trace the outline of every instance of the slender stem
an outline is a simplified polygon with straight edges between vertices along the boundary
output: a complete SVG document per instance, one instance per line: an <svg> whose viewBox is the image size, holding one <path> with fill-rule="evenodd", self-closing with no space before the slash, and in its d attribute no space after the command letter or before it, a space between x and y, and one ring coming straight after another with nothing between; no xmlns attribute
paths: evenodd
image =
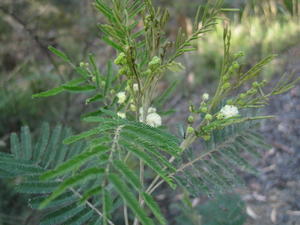
<svg viewBox="0 0 300 225"><path fill-rule="evenodd" d="M112 145L111 150L109 157L109 162L106 167L105 170L105 174L108 175L110 170L110 163L112 163L114 153L117 148L117 145L119 137L121 131L124 126L124 125L120 126L115 130L115 131ZM104 179L101 185L102 189L103 191L106 185L107 179ZM106 211L104 210L103 209L105 216L104 214L103 218L107 219ZM104 204L103 203L102 208L104 208ZM104 195L103 198L104 200Z"/></svg>
<svg viewBox="0 0 300 225"><path fill-rule="evenodd" d="M128 214L128 210L126 205L124 202L124 213L125 225L129 225Z"/></svg>
<svg viewBox="0 0 300 225"><path fill-rule="evenodd" d="M84 202L93 210L101 217L102 217L111 225L116 225L113 222L103 215L103 213L97 209L94 205L87 200ZM79 192L78 193L75 189L71 188L70 189L77 197L81 198L83 197Z"/></svg>
<svg viewBox="0 0 300 225"><path fill-rule="evenodd" d="M140 182L143 188L144 184L144 173L145 167L144 162L141 158L140 161ZM145 123L148 110L148 104L146 103L144 104L143 105L143 109L142 118L144 123ZM141 193L139 193L139 199L140 207L143 207L143 199ZM134 219L134 223L132 224L137 225L139 224L138 218L136 216Z"/></svg>
<svg viewBox="0 0 300 225"><path fill-rule="evenodd" d="M144 162L141 158L140 160L140 182L143 187L144 185ZM139 200L140 206L142 209L143 205L143 199L141 193L139 193ZM137 217L135 217L134 222L133 224L135 225L139 225L139 222Z"/></svg>

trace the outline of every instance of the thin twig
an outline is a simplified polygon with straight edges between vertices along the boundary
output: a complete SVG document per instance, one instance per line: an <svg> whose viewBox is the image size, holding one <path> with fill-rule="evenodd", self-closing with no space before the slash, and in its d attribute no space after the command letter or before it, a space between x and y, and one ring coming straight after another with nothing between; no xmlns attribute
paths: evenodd
<svg viewBox="0 0 300 225"><path fill-rule="evenodd" d="M124 202L124 213L125 225L129 225L128 214L128 210L126 205Z"/></svg>
<svg viewBox="0 0 300 225"><path fill-rule="evenodd" d="M116 225L113 222L103 215L103 213L98 210L94 205L87 200L84 202L93 210L101 217L102 217L107 220L107 222L111 225ZM72 188L69 189L78 197L81 198L84 197L78 192L76 190Z"/></svg>

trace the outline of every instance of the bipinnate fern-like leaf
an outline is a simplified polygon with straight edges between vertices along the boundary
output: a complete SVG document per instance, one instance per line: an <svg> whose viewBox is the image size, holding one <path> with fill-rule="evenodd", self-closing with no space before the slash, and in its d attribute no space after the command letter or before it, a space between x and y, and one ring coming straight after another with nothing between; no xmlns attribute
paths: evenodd
<svg viewBox="0 0 300 225"><path fill-rule="evenodd" d="M114 113L103 110L101 116L86 117L84 121L96 124L96 127L76 135L70 137L70 130L59 126L55 127L51 133L48 125L44 124L37 143L33 142L28 127L22 128L20 138L15 134L11 135L11 154L0 153L0 175L5 174L5 177L23 177L15 189L21 193L31 194L30 206L35 209L46 209L47 212L40 223L44 225L57 224L82 224L86 223L95 224L114 224L112 220L112 214L122 206L122 202L130 209L143 225L154 224L166 224L164 217L160 211L159 206L147 191L144 182L139 181L137 165L130 163L128 158L141 160L162 180L174 188L176 182L189 190L192 195L204 194L211 195L229 190L233 187L242 183L235 171L239 169L254 173L257 172L244 157L243 152L255 157L259 157L258 148L266 147L262 138L254 133L252 123L232 125L213 133L211 141L206 142L204 150L198 153L189 149L183 152L180 148L178 138L161 129L151 127L142 123L130 121L116 117ZM139 195L156 220L150 217L140 206ZM175 163L169 160L172 157L177 159Z"/></svg>
<svg viewBox="0 0 300 225"><path fill-rule="evenodd" d="M252 123L248 123L244 124L234 125L229 126L222 130L214 132L211 140L207 142L205 148L200 153L194 150L189 150L185 152L181 160L179 160L181 165L177 171L177 175L176 177L179 184L188 189L190 193L197 196L204 193L211 196L230 190L235 187L243 184L242 179L237 175L236 170L238 169L247 172L256 174L257 170L249 163L245 156L250 157L260 158L259 149L264 149L270 147L264 143L263 138L253 131L256 129Z"/></svg>
<svg viewBox="0 0 300 225"><path fill-rule="evenodd" d="M78 185L82 180L86 180L94 175L100 176L102 169L88 168L73 176L72 173L67 174L59 179L42 181L40 176L55 168L63 162L71 158L75 159L84 152L85 146L85 142L78 142L71 146L63 145L62 140L71 135L71 130L58 125L51 132L48 124L44 123L41 128L37 142L32 139L30 131L28 127L21 127L20 139L16 133L11 134L10 144L11 146L11 153L0 153L0 178L19 178L15 190L30 196L29 205L34 209L38 209L43 202L52 194L59 191L64 193L57 198L49 203L42 212L41 225L72 224L92 224L99 218L99 214L91 207L91 203L86 199L82 201L82 197L80 193L76 188L72 189L65 187Z"/></svg>
<svg viewBox="0 0 300 225"><path fill-rule="evenodd" d="M84 118L85 122L90 122L98 124L95 128L67 138L63 142L70 145L85 140L88 146L84 151L53 169L44 173L41 177L42 180L48 181L60 179L61 182L48 198L41 203L40 207L46 207L65 193L77 187L81 187L81 194L83 199L93 198L97 194L102 193L102 207L103 224L108 224L111 217L112 209L107 209L115 207L107 207L112 200L112 196L117 195L132 211L139 219L142 224L155 224L153 220L140 208L138 196L140 194L144 197L144 201L150 210L160 223L165 220L153 198L145 193L145 188L139 179L136 170L136 166L127 164L126 159L129 156L143 161L156 174L164 180L173 188L175 188L175 184L172 178L167 175L171 172L173 172L177 169L167 160L171 157L179 155L181 150L179 147L179 140L170 134L160 129L154 128L142 123L125 120L115 116L112 112L103 110L104 115ZM97 185L88 186L84 189L81 185L94 176L94 180L98 180ZM113 184L115 194L110 196L112 194L108 184ZM66 178L70 174L72 174L70 178Z"/></svg>

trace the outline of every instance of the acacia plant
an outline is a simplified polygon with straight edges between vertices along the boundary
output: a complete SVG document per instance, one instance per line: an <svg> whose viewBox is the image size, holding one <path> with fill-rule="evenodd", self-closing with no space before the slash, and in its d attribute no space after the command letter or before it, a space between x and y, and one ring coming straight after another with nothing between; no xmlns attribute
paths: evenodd
<svg viewBox="0 0 300 225"><path fill-rule="evenodd" d="M270 55L246 71L241 65L243 53L232 53L230 49L230 30L225 27L223 36L224 46L223 62L218 85L213 94L203 93L202 101L190 105L185 127L178 135L171 134L162 122L161 116L157 108L171 92L173 86L158 94L157 85L167 71L177 72L185 68L176 60L185 53L194 51L193 41L202 37L207 32L213 30L214 25L222 19L223 12L230 11L222 8L222 0L218 0L198 9L194 22L193 31L191 37L179 29L176 40L168 40L164 31L169 15L167 9L155 8L150 0L95 0L95 8L106 17L106 23L99 26L105 42L114 48L117 54L114 63L109 62L105 72L98 69L95 57L91 55L88 62L72 63L69 57L59 50L52 47L48 48L78 73L78 78L53 89L33 95L34 98L53 96L65 91L76 93L88 92L87 104L97 104L98 110L82 116L82 121L90 123L92 128L74 136L70 130L59 125L51 131L48 124L43 124L37 142L33 141L28 127L22 127L20 138L14 132L11 136L11 154L0 153L0 177L16 178L16 191L28 194L30 207L42 211L41 225L60 224L110 224L132 224L137 225L170 224L161 212L155 196L159 187L164 183L172 190L183 190L191 196L198 196L202 194L213 195L233 188L242 182L235 173L236 168L251 172L256 171L242 155L249 153L255 157L259 157L258 149L265 146L263 139L255 132L257 121L273 117L268 115L258 115L257 109L262 108L267 104L271 96L280 94L293 87L295 81L283 77L268 93L265 87L268 82L259 78L260 70L275 57ZM197 146L192 145L197 142Z"/></svg>

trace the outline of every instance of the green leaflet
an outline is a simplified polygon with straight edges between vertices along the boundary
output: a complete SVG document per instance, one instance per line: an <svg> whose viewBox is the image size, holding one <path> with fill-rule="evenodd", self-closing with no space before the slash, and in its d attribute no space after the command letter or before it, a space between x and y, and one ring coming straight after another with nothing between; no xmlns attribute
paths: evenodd
<svg viewBox="0 0 300 225"><path fill-rule="evenodd" d="M79 86L75 86L63 85L63 87L62 85L63 89L71 92L87 92L96 90L96 87L92 85Z"/></svg>
<svg viewBox="0 0 300 225"><path fill-rule="evenodd" d="M32 147L30 131L28 127L26 126L21 128L21 141L22 149L24 157L24 160L30 160L32 156Z"/></svg>
<svg viewBox="0 0 300 225"><path fill-rule="evenodd" d="M64 205L71 204L75 202L78 198L79 197L73 196L75 195L71 192L66 192L54 200L45 207L45 209L52 208L58 208ZM39 196L29 199L29 203L30 207L34 209L38 209L38 208L43 201L49 196L47 195L41 195L43 196Z"/></svg>
<svg viewBox="0 0 300 225"><path fill-rule="evenodd" d="M178 81L176 80L174 81L173 81L169 87L161 94L163 95L161 95L154 101L154 105L158 106L162 106L174 92L178 84Z"/></svg>
<svg viewBox="0 0 300 225"><path fill-rule="evenodd" d="M81 183L83 183L90 179L92 179L104 173L104 169L102 168L91 168L82 171L78 174L69 178L62 182L62 184L46 199L42 202L39 208L42 209L53 200L63 193L67 190Z"/></svg>
<svg viewBox="0 0 300 225"><path fill-rule="evenodd" d="M82 141L83 142L79 142L76 144L71 146L67 145L65 145L62 143L65 138L70 136L71 134L72 136L72 131L69 129L65 127L62 129L62 133L59 141L57 145L53 148L53 152L55 153L51 154L51 156L53 159L51 163L50 161L49 168L54 168L64 162L66 158L71 158L75 155L79 154L84 148L85 150L86 143ZM62 150L58 151L55 151L55 148L59 148L58 147Z"/></svg>
<svg viewBox="0 0 300 225"><path fill-rule="evenodd" d="M150 157L145 152L141 151L136 148L126 140L123 139L119 141L127 150L131 152L135 155L140 159L141 159L152 169L163 179L174 189L175 189L176 185L174 184L172 180L160 165Z"/></svg>
<svg viewBox="0 0 300 225"><path fill-rule="evenodd" d="M42 155L43 159L43 166L44 164L46 169L55 158L55 154L56 152L55 150L59 145L61 141L62 130L62 126L61 125L57 125L52 132L47 148L48 148L48 151Z"/></svg>
<svg viewBox="0 0 300 225"><path fill-rule="evenodd" d="M15 158L20 159L21 157L21 149L19 139L16 133L12 133L10 137L10 140L11 152L14 154Z"/></svg>
<svg viewBox="0 0 300 225"><path fill-rule="evenodd" d="M86 100L86 104L88 104L94 102L103 100L103 95L101 94L97 94L92 97L87 99Z"/></svg>
<svg viewBox="0 0 300 225"><path fill-rule="evenodd" d="M53 88L53 89L38 93L39 94L35 94L31 97L35 98L46 97L54 96L64 91L64 88L62 87L55 87L57 88Z"/></svg>
<svg viewBox="0 0 300 225"><path fill-rule="evenodd" d="M84 152L67 161L56 168L56 169L48 171L41 176L41 179L44 180L50 179L61 175L71 171L75 168L77 168L82 165L86 163L86 161L95 156L101 153L105 152L109 150L107 147L103 146L96 146L92 148L92 149L84 151Z"/></svg>
<svg viewBox="0 0 300 225"><path fill-rule="evenodd" d="M89 56L89 60L93 68L93 74L96 79L96 84L98 89L100 86L101 75L99 70L96 64L95 60L95 56L91 54Z"/></svg>
<svg viewBox="0 0 300 225"><path fill-rule="evenodd" d="M180 71L185 70L185 67L180 63L174 61L170 63L166 65L165 65L167 69L168 69L173 72L182 72ZM192 49L183 49L180 51L184 52L191 51L195 51L196 49L194 48L190 48Z"/></svg>
<svg viewBox="0 0 300 225"><path fill-rule="evenodd" d="M48 49L53 53L59 57L64 61L68 63L70 63L70 60L66 54L59 50L51 46L49 46Z"/></svg>
<svg viewBox="0 0 300 225"><path fill-rule="evenodd" d="M113 202L112 203L111 192L110 194L107 190L103 189L102 190L102 203L103 207L102 205L103 211L103 223L104 225L108 224L107 220L111 218L111 214Z"/></svg>
<svg viewBox="0 0 300 225"><path fill-rule="evenodd" d="M82 132L81 134L75 135L67 138L62 142L65 144L71 144L78 141L97 134L99 133L99 128L95 128L93 129L92 129L88 131Z"/></svg>
<svg viewBox="0 0 300 225"><path fill-rule="evenodd" d="M128 9L129 18L132 19L143 10L145 6L143 2L139 0L138 0L134 2L132 6Z"/></svg>
<svg viewBox="0 0 300 225"><path fill-rule="evenodd" d="M250 173L256 174L258 173L256 169L251 165L242 157L241 157L239 152L233 147L228 147L230 148L225 149L222 151L221 152L229 161L235 165L239 166L241 169L246 171Z"/></svg>
<svg viewBox="0 0 300 225"><path fill-rule="evenodd" d="M97 185L97 186L91 189L90 189L84 193L80 201L82 203L86 201L93 196L100 194L102 190L102 188Z"/></svg>
<svg viewBox="0 0 300 225"><path fill-rule="evenodd" d="M64 225L76 225L87 224L86 222L91 219L93 215L93 211L90 210L86 208L84 208L75 215L66 221L65 220Z"/></svg>
<svg viewBox="0 0 300 225"><path fill-rule="evenodd" d="M60 183L61 182L51 181L25 181L27 182L23 182L15 187L16 191L20 193L33 194L45 194L50 193L56 189L56 188Z"/></svg>
<svg viewBox="0 0 300 225"><path fill-rule="evenodd" d="M259 154L255 149L264 147L264 143L261 138L253 131L255 125L252 121L244 124L238 124L232 125L222 130L214 132L210 141L206 142L206 148L200 155L191 150L185 151L183 158L187 157L188 159L184 165L189 165L190 171L185 168L183 173L179 176L175 177L179 184L187 188L191 194L196 196L200 194L199 190L205 192L209 195L214 196L215 194L223 192L239 185L239 186L244 184L243 180L239 178L236 172L236 169L241 169L251 173L258 173L244 158L243 153L249 153L253 156L257 157ZM198 187L199 191L195 188Z"/></svg>
<svg viewBox="0 0 300 225"><path fill-rule="evenodd" d="M143 193L143 198L147 206L150 208L154 215L160 223L160 224L165 225L167 224L167 222L163 215L162 214L158 205L154 199L153 200L152 196L146 193Z"/></svg>
<svg viewBox="0 0 300 225"><path fill-rule="evenodd" d="M35 146L33 154L33 160L38 164L40 161L42 155L45 151L47 148L47 146L50 134L50 128L48 123L43 123L43 124L40 131L41 136L40 134L38 141Z"/></svg>
<svg viewBox="0 0 300 225"><path fill-rule="evenodd" d="M78 213L82 211L81 210L85 208L83 205L79 206L75 203L62 208L61 208L53 212L48 213L43 219L40 224L41 225L46 225L61 224L63 223L74 216Z"/></svg>
<svg viewBox="0 0 300 225"><path fill-rule="evenodd" d="M158 129L147 126L141 123L139 124L134 124L126 125L123 129L124 131L128 131L135 136L155 145L160 147L163 151L165 151L173 156L177 156L180 151L181 151L179 147L176 139L172 136Z"/></svg>
<svg viewBox="0 0 300 225"><path fill-rule="evenodd" d="M105 43L111 46L117 50L121 52L123 51L122 47L115 42L109 39L109 37L105 36L101 39L105 42Z"/></svg>
<svg viewBox="0 0 300 225"><path fill-rule="evenodd" d="M68 82L58 87L42 92L32 95L33 98L47 97L54 96L65 91L65 88L62 86L75 86L80 84L86 81L85 80L84 78L79 78Z"/></svg>
<svg viewBox="0 0 300 225"><path fill-rule="evenodd" d="M245 83L248 80L252 79L257 76L264 66L273 61L276 56L277 55L271 55L266 57L259 62L248 71L244 74L243 73L242 78L238 85L238 86Z"/></svg>
<svg viewBox="0 0 300 225"><path fill-rule="evenodd" d="M159 147L152 143L150 143L142 139L136 137L132 135L128 132L124 132L123 130L122 134L122 138L123 137L128 140L136 140L135 142L136 146L137 146L143 150L147 151L148 152L157 160L163 165L167 168L174 172L176 171L176 169L165 157L159 150Z"/></svg>
<svg viewBox="0 0 300 225"><path fill-rule="evenodd" d="M121 180L117 174L110 174L108 177L110 182L112 183L114 187L120 195L124 200L125 202L138 217L140 221L143 225L154 225L153 221L148 217L147 216L143 209L140 206L138 201L134 196L130 190L125 183Z"/></svg>
<svg viewBox="0 0 300 225"><path fill-rule="evenodd" d="M19 184L15 187L16 191L29 195L37 195L39 196L30 200L31 207L37 209L40 204L48 199L49 195L59 188L64 188L64 187L62 181L47 180L47 181L40 180L40 176L47 171L46 167L52 168L58 165L69 158L73 157L81 152L85 145L85 142L78 142L70 147L62 144L62 140L71 134L70 129L62 128L59 124L50 134L50 129L48 124L44 123L40 131L40 135L36 144L31 140L29 128L25 127L21 129L21 142L16 134L11 134L11 150L13 154L0 153L0 176L12 178L22 177ZM51 214L41 217L41 224L66 224L73 223L71 225L82 224L94 217L97 218L91 208L87 208L78 210L80 203L80 196L65 190L63 194L54 199L46 208L51 210ZM89 180L93 179L93 171L89 171L70 180L68 179L68 173L65 179L69 182L64 185L71 186L81 185L80 181ZM96 154L105 151L95 143L89 150ZM73 170L78 169L76 161ZM25 160L25 154L28 154Z"/></svg>
<svg viewBox="0 0 300 225"><path fill-rule="evenodd" d="M114 19L112 18L114 18L110 8L107 5L106 6L102 0L96 0L96 5L95 5L98 10L110 20L113 21Z"/></svg>
<svg viewBox="0 0 300 225"><path fill-rule="evenodd" d="M105 83L105 87L103 91L104 91L103 94L105 96L107 95L108 91L111 87L112 78L113 74L112 67L112 63L113 62L109 61L107 67L107 73Z"/></svg>
<svg viewBox="0 0 300 225"><path fill-rule="evenodd" d="M133 171L125 164L122 161L118 160L114 160L113 162L113 166L124 176L129 183L131 183L136 190L139 191L142 189L142 185L140 183L139 179Z"/></svg>
<svg viewBox="0 0 300 225"><path fill-rule="evenodd" d="M16 176L27 175L39 175L45 171L44 169L40 167L27 162L14 160L15 159L9 159L1 157L0 158L0 169L1 169L11 174Z"/></svg>
<svg viewBox="0 0 300 225"><path fill-rule="evenodd" d="M86 122L92 122L101 124L100 128L104 126L108 126L108 128L115 129L119 126L125 125L120 135L121 137L124 133L124 137L130 135L132 138L141 140L145 143L148 143L156 147L160 150L165 152L173 156L178 156L178 154L181 150L179 147L179 140L174 136L160 129L154 128L146 125L142 123L134 122L118 118L114 119L104 117L100 116L90 116L83 119ZM115 116L111 112L107 112L107 110L102 110L104 114L108 114L111 116Z"/></svg>

